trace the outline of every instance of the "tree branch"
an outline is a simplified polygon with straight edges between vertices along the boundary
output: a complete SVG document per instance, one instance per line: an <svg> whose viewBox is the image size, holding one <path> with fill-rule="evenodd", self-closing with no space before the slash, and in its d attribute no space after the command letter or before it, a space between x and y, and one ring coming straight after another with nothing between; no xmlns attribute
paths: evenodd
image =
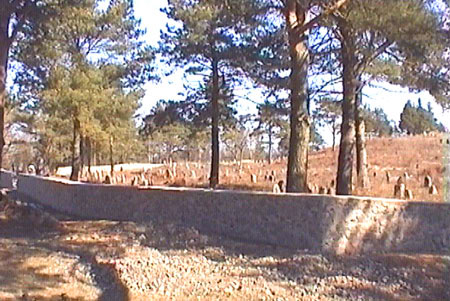
<svg viewBox="0 0 450 301"><path fill-rule="evenodd" d="M380 55L387 50L387 48L391 46L393 44L391 41L387 40L377 48L371 55L366 57L359 62L356 67L356 70L358 74L369 64L376 58Z"/></svg>
<svg viewBox="0 0 450 301"><path fill-rule="evenodd" d="M317 16L312 19L305 24L296 29L296 33L298 34L302 34L313 27L314 26L324 18L329 15L334 13L334 12L338 10L351 0L337 0L335 4L327 8L324 12Z"/></svg>

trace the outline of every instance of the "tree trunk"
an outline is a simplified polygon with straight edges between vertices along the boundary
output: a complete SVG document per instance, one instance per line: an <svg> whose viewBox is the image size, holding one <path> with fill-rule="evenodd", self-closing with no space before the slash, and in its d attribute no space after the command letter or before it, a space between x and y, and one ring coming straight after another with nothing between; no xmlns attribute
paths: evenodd
<svg viewBox="0 0 450 301"><path fill-rule="evenodd" d="M10 45L10 41L8 37L9 23L9 17L5 16L4 14L0 14L0 170L3 166L3 151L5 143L4 136L4 112L6 97L6 83L8 64L9 49ZM0 176L1 178L1 171Z"/></svg>
<svg viewBox="0 0 450 301"><path fill-rule="evenodd" d="M85 149L85 138L84 136L80 134L80 142L79 140L80 146L79 145L80 153L80 168L81 174L83 177L84 172L85 162L86 161L85 156L86 156Z"/></svg>
<svg viewBox="0 0 450 301"><path fill-rule="evenodd" d="M91 172L91 168L92 152L92 145L91 140L88 136L86 139L86 150L87 156L88 172Z"/></svg>
<svg viewBox="0 0 450 301"><path fill-rule="evenodd" d="M70 178L70 180L75 181L79 181L80 163L80 124L79 120L75 119L74 118L73 126L73 130L72 151L72 170Z"/></svg>
<svg viewBox="0 0 450 301"><path fill-rule="evenodd" d="M351 29L342 19L339 23L342 36L341 47L341 52L343 68L343 90L342 113L341 136L338 160L337 189L336 193L340 195L351 195L353 191L352 183L353 169L353 153L355 141L355 103L356 81L355 68L356 64L355 57L355 46L354 37Z"/></svg>
<svg viewBox="0 0 450 301"><path fill-rule="evenodd" d="M240 171L242 168L242 164L244 152L244 148L243 148L239 150L239 161Z"/></svg>
<svg viewBox="0 0 450 301"><path fill-rule="evenodd" d="M272 125L270 125L269 128L269 133L268 137L269 139L268 156L268 164L271 164L272 162L272 136L273 134L272 129Z"/></svg>
<svg viewBox="0 0 450 301"><path fill-rule="evenodd" d="M211 145L211 164L210 183L210 187L214 188L218 185L219 181L219 161L220 163L219 152L219 78L218 61L215 59L213 59L212 64L212 88L211 111L212 126Z"/></svg>
<svg viewBox="0 0 450 301"><path fill-rule="evenodd" d="M97 145L94 141L92 154L92 163L95 167L96 166L98 161L97 149Z"/></svg>
<svg viewBox="0 0 450 301"><path fill-rule="evenodd" d="M114 173L114 168L113 151L113 138L114 137L110 136L109 143L109 157L110 165L110 169L111 177Z"/></svg>
<svg viewBox="0 0 450 301"><path fill-rule="evenodd" d="M307 34L299 31L306 19L306 12L296 0L287 0L285 14L288 33L291 64L290 85L291 110L290 115L290 135L287 174L287 184L286 188L288 192L308 192L307 183L308 154L310 135L310 123L308 109L308 88L307 75L309 63L309 52L307 44Z"/></svg>
<svg viewBox="0 0 450 301"><path fill-rule="evenodd" d="M364 122L361 118L359 109L361 105L361 90L356 96L355 112L356 134L356 157L357 179L357 184L359 188L369 188L370 184L368 173L368 167L366 146L365 137L365 126Z"/></svg>
<svg viewBox="0 0 450 301"><path fill-rule="evenodd" d="M332 149L333 153L335 151L336 141L336 122L333 118L332 125Z"/></svg>

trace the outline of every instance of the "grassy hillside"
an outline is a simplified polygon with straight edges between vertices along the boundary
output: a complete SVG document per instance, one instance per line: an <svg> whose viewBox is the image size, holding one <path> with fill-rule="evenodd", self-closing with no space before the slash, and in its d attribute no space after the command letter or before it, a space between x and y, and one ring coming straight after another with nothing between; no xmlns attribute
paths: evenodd
<svg viewBox="0 0 450 301"><path fill-rule="evenodd" d="M443 175L445 171L444 157L445 149L450 147L447 143L447 139L440 136L411 136L396 138L375 138L368 140L367 145L369 163L370 189L355 189L355 195L394 198L394 188L397 178L407 173L406 188L413 191L413 200L441 202L443 198ZM286 172L286 160L279 160L270 164L262 162L245 161L241 168L237 163L229 162L221 162L219 189L232 189L266 191L272 191L274 184L285 180ZM117 184L131 184L133 177L146 178L150 184L160 186L208 187L209 164L189 162L166 165L148 170L127 171L115 173ZM329 188L336 177L338 149L327 148L310 154L309 184L317 194L319 187ZM433 181L437 188L438 195L430 195L427 188L423 187L424 179L427 175L431 176ZM390 183L385 179L388 171L391 177ZM122 173L126 176L125 183L123 181ZM90 177L91 182L99 182Z"/></svg>

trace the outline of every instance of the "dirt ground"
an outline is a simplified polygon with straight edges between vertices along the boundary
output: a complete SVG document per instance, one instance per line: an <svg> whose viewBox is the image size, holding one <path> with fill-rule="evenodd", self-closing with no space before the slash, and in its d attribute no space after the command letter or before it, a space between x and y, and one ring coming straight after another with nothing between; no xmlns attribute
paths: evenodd
<svg viewBox="0 0 450 301"><path fill-rule="evenodd" d="M139 224L128 222L78 220L41 209L22 202L3 201L0 206L0 300L236 300L450 300L450 254L382 254L360 257L340 257L312 253L307 250L294 250L265 245L256 245L212 235L206 236L191 228L185 228L175 224Z"/></svg>

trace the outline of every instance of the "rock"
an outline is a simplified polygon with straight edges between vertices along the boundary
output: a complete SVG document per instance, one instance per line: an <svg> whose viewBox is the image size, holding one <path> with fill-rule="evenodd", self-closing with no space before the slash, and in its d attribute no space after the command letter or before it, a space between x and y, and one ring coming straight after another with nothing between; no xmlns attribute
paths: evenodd
<svg viewBox="0 0 450 301"><path fill-rule="evenodd" d="M432 195L437 195L438 193L437 189L435 185L431 185L431 187L429 189L429 194Z"/></svg>
<svg viewBox="0 0 450 301"><path fill-rule="evenodd" d="M319 189L318 193L321 194L326 194L327 192L327 188L322 186L320 186Z"/></svg>
<svg viewBox="0 0 450 301"><path fill-rule="evenodd" d="M285 192L286 190L285 185L283 180L280 180L278 183L278 184L280 191L281 192Z"/></svg>
<svg viewBox="0 0 450 301"><path fill-rule="evenodd" d="M134 176L131 182L131 185L134 186L138 186L139 184L139 180L137 176Z"/></svg>
<svg viewBox="0 0 450 301"><path fill-rule="evenodd" d="M387 183L391 183L390 182L391 177L389 172L386 172L386 177Z"/></svg>
<svg viewBox="0 0 450 301"><path fill-rule="evenodd" d="M405 193L407 201L408 200L412 200L413 198L413 194L411 190L410 189L406 189Z"/></svg>
<svg viewBox="0 0 450 301"><path fill-rule="evenodd" d="M168 179L173 179L174 176L173 175L172 171L170 169L166 169L165 174L165 178Z"/></svg>
<svg viewBox="0 0 450 301"><path fill-rule="evenodd" d="M429 188L431 188L432 184L432 180L431 176L427 175L424 179L424 187Z"/></svg>
<svg viewBox="0 0 450 301"><path fill-rule="evenodd" d="M110 175L106 175L105 177L105 181L104 179L103 184L112 184L111 178Z"/></svg>
<svg viewBox="0 0 450 301"><path fill-rule="evenodd" d="M275 193L281 193L280 187L279 187L278 183L274 184L273 187L272 192Z"/></svg>
<svg viewBox="0 0 450 301"><path fill-rule="evenodd" d="M401 183L400 184L396 184L394 187L394 197L401 199L404 199L405 197L405 184Z"/></svg>
<svg viewBox="0 0 450 301"><path fill-rule="evenodd" d="M331 188L328 188L327 193L329 195L335 195L335 191L333 187L329 187Z"/></svg>
<svg viewBox="0 0 450 301"><path fill-rule="evenodd" d="M251 174L251 182L255 184L256 182L257 184L257 176L255 174Z"/></svg>

